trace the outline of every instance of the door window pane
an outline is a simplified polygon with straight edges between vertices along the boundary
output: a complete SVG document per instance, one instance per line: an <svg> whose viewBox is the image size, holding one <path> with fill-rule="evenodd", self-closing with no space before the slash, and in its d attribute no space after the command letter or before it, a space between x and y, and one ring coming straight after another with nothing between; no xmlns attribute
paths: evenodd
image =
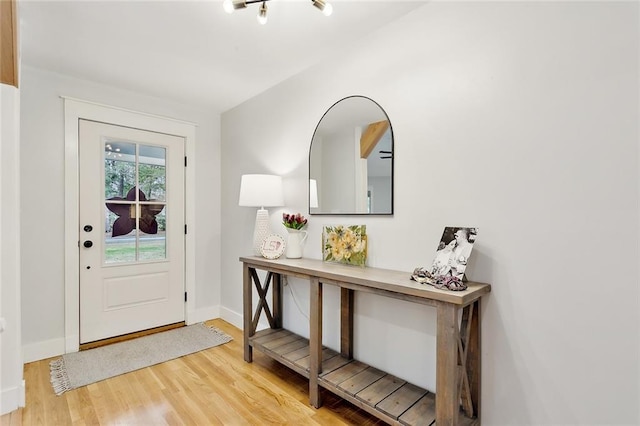
<svg viewBox="0 0 640 426"><path fill-rule="evenodd" d="M105 140L104 145L105 193L105 198L120 197L125 197L128 191L135 186L136 172L136 144L109 140Z"/></svg>
<svg viewBox="0 0 640 426"><path fill-rule="evenodd" d="M166 259L166 219L164 210L155 215L155 219L157 223L157 233L153 234L147 234L140 231L139 248L139 260L143 261L158 260L162 260Z"/></svg>
<svg viewBox="0 0 640 426"><path fill-rule="evenodd" d="M166 173L165 167L166 163L166 148L143 145L139 145L139 156L138 177L140 189L145 193L148 200L152 200L165 201Z"/></svg>
<svg viewBox="0 0 640 426"><path fill-rule="evenodd" d="M158 203L140 202L140 215L139 228L142 233L149 234L157 234L160 229L160 215L163 211L165 207L164 203ZM162 220L164 221L164 216L162 216Z"/></svg>
<svg viewBox="0 0 640 426"><path fill-rule="evenodd" d="M109 207L119 210L126 211L134 215L132 220L130 214L121 216L105 208L105 233L104 237L105 257L105 263L109 264L113 263L136 262L136 239L137 233L135 228L131 223L135 224L135 203L115 205L110 202Z"/></svg>

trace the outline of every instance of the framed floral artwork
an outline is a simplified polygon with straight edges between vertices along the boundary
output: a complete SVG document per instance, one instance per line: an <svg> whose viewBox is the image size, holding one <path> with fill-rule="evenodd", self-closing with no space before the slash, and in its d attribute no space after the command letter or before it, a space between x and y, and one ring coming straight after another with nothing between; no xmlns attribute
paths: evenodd
<svg viewBox="0 0 640 426"><path fill-rule="evenodd" d="M335 225L337 226L323 226L322 243L323 260L329 262L334 262L351 265L365 266L367 255L367 244L366 225Z"/></svg>

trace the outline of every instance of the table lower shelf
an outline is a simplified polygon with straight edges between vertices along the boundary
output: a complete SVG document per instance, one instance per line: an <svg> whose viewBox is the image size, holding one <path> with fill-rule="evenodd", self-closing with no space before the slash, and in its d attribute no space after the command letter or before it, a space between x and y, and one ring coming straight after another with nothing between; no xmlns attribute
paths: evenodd
<svg viewBox="0 0 640 426"><path fill-rule="evenodd" d="M356 360L343 357L337 352L325 347L322 353L322 372L318 379L319 385L377 417L391 424L402 425L434 425L436 416L435 409L435 394ZM250 345L309 379L309 365L310 357L309 340L284 329L267 329L258 332L249 339ZM460 424L466 426L479 424L476 419L470 419L460 412Z"/></svg>

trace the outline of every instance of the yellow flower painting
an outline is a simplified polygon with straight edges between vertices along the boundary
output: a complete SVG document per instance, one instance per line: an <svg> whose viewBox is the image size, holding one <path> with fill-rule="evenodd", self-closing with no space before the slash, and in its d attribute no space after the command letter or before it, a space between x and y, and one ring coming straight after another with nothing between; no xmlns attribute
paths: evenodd
<svg viewBox="0 0 640 426"><path fill-rule="evenodd" d="M352 225L350 226L338 225L336 226L325 226L323 229L322 245L323 249L323 260L327 261L360 266L365 266L367 255L367 244L366 225Z"/></svg>

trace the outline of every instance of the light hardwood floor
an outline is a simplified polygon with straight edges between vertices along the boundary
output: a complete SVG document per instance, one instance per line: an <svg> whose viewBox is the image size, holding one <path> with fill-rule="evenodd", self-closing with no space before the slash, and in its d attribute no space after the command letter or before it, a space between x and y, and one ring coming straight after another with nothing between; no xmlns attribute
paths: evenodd
<svg viewBox="0 0 640 426"><path fill-rule="evenodd" d="M242 331L222 320L212 320L207 323L215 326L232 336L234 340L223 345L67 392L59 397L54 394L49 381L49 359L26 364L24 372L26 383L26 408L1 416L1 426L26 425L176 425L265 425L271 424L304 425L382 425L386 423L323 390L324 406L316 410L308 404L308 380L255 350L254 363L246 363L243 359Z"/></svg>

